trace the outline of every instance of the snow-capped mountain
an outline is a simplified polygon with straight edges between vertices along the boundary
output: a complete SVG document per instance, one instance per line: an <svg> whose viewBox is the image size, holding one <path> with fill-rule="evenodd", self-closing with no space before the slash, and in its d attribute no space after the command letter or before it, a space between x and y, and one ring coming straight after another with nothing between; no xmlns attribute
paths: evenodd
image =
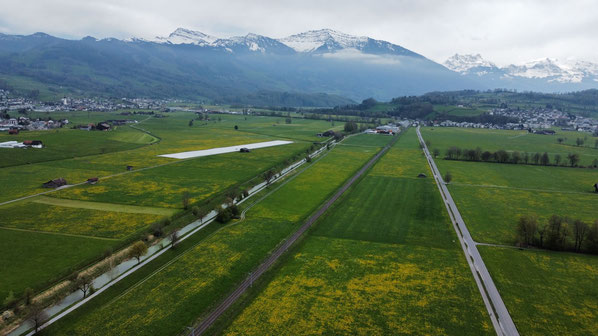
<svg viewBox="0 0 598 336"><path fill-rule="evenodd" d="M495 64L484 59L482 57L480 54L472 55L465 55L455 54L444 62L444 65L449 69L461 73L482 75L489 70L493 71L499 68Z"/></svg>
<svg viewBox="0 0 598 336"><path fill-rule="evenodd" d="M493 63L483 59L480 54L474 55L462 55L456 54L444 62L444 66L463 75L475 75L479 77L490 76L490 75L499 76L504 79L522 78L527 79L540 79L548 82L563 83L580 83L585 80L594 81L598 81L598 64L584 61L578 61L574 60L562 61L548 58L534 61L519 65L512 64L505 67L498 67Z"/></svg>
<svg viewBox="0 0 598 336"><path fill-rule="evenodd" d="M372 39L365 36L355 36L336 31L329 29L320 29L289 36L278 40L298 52L307 53L319 53L334 52L345 49L351 49L372 54L391 54L420 57L421 56L402 47L385 41Z"/></svg>
<svg viewBox="0 0 598 336"><path fill-rule="evenodd" d="M222 48L230 52L248 51L257 52L292 53L311 53L316 54L333 53L344 50L350 50L370 54L385 54L418 57L424 57L402 47L385 41L372 39L365 36L354 36L329 29L315 30L289 36L278 40L263 36L250 33L244 36L238 36L227 38L220 38L208 35L201 32L182 28L178 28L167 37L156 37L150 40L135 38L130 39L131 42L151 42L165 44L190 44L203 47Z"/></svg>
<svg viewBox="0 0 598 336"><path fill-rule="evenodd" d="M294 51L289 47L274 39L260 35L250 33L244 36L237 36L226 39L219 39L213 42L211 46L224 48L230 52L236 52L243 51L281 53L293 53Z"/></svg>
<svg viewBox="0 0 598 336"><path fill-rule="evenodd" d="M156 42L154 43L180 45L185 44L196 45L202 47L221 48L229 52L242 52L246 51L259 52L272 52L277 53L284 52L288 53L293 51L292 49L274 39L267 37L251 33L244 36L236 36L228 38L221 38L209 35L204 33L183 28L178 28L167 37L156 37L151 40L147 40L134 38L128 41Z"/></svg>
<svg viewBox="0 0 598 336"><path fill-rule="evenodd" d="M167 37L156 37L151 40L147 40L150 42L162 43L177 44L191 44L201 46L208 46L214 43L218 38L213 36L202 33L202 32L190 30L182 28L178 28Z"/></svg>

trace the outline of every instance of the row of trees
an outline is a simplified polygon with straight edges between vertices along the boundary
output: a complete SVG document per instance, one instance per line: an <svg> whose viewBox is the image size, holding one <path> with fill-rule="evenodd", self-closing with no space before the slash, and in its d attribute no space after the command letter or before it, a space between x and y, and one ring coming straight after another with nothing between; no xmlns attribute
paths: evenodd
<svg viewBox="0 0 598 336"><path fill-rule="evenodd" d="M554 250L569 250L577 252L598 253L598 220L591 224L578 219L573 219L556 215L552 215L547 222L541 223L535 216L527 215L519 218L517 229L517 243L523 247L532 246Z"/></svg>
<svg viewBox="0 0 598 336"><path fill-rule="evenodd" d="M579 154L573 153L569 153L566 157L562 157L560 154L556 154L551 158L547 152L541 153L538 152L534 153L520 152L518 151L508 152L502 149L494 152L484 151L478 147L474 149L463 149L453 146L446 150L445 159L453 160L477 161L502 163L523 164L545 165L544 166L565 164L574 167L578 166L580 159ZM440 155L439 149L434 149L432 154L436 157ZM598 159L595 159L591 167L598 167Z"/></svg>

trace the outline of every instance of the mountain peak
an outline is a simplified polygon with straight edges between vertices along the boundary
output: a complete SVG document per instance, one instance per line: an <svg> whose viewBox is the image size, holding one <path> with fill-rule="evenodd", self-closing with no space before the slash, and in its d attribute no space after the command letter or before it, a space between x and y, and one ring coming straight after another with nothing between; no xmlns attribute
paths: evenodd
<svg viewBox="0 0 598 336"><path fill-rule="evenodd" d="M329 50L337 49L350 48L359 49L359 46L365 44L370 39L363 36L355 36L329 29L322 29L318 30L313 30L293 35L278 40L299 52L314 52L321 48Z"/></svg>
<svg viewBox="0 0 598 336"><path fill-rule="evenodd" d="M495 64L486 60L479 54L460 54L456 53L444 62L445 67L449 69L457 72L464 73L468 72L472 69L477 68L496 68Z"/></svg>
<svg viewBox="0 0 598 336"><path fill-rule="evenodd" d="M184 28L178 28L167 37L157 37L152 41L159 43L182 44L191 44L203 46L208 45L219 39L204 33Z"/></svg>
<svg viewBox="0 0 598 336"><path fill-rule="evenodd" d="M444 62L444 66L463 75L477 75L477 76L496 75L506 78L512 78L543 79L549 82L570 83L580 83L586 78L593 78L598 75L598 64L572 60L565 62L551 58L544 58L517 65L513 64L503 67L497 67L494 63L487 61L479 54L466 54L464 55L456 54Z"/></svg>

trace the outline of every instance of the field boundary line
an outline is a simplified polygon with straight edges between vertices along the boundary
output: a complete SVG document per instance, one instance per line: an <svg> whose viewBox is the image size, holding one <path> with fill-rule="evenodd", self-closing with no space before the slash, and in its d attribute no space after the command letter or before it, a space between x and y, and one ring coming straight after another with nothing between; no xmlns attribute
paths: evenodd
<svg viewBox="0 0 598 336"><path fill-rule="evenodd" d="M463 219L447 187L446 186L421 134L419 125L416 129L421 148L425 155L437 185L449 214L462 248L488 312L496 333L500 336L519 336L519 333L486 266L478 250L475 242L471 236Z"/></svg>
<svg viewBox="0 0 598 336"><path fill-rule="evenodd" d="M139 206L124 204L100 202L58 198L40 195L39 198L31 200L31 202L42 204L65 207L72 208L93 210L111 212L154 215L165 216L171 216L179 210L175 208L163 208L157 207Z"/></svg>
<svg viewBox="0 0 598 336"><path fill-rule="evenodd" d="M527 191L545 192L549 193L568 194L592 195L595 193L591 192L567 191L563 191L546 189L526 188L514 187L509 186L489 185L470 184L464 183L454 183L453 181L452 185L461 186L481 188L486 188L507 189Z"/></svg>
<svg viewBox="0 0 598 336"><path fill-rule="evenodd" d="M121 239L115 238L101 237L84 235L74 234L63 233L47 231L43 231L26 229L17 228L0 226L0 229L15 231L27 232L45 234L56 235L60 236L75 237L93 239L99 240L114 241L118 241Z"/></svg>

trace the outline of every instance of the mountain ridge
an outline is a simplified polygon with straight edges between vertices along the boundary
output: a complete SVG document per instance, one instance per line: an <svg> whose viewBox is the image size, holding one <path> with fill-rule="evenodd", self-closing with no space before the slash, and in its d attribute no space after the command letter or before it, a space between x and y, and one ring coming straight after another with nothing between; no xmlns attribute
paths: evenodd
<svg viewBox="0 0 598 336"><path fill-rule="evenodd" d="M507 66L501 67L485 59L479 54L455 54L446 60L443 64L449 69L464 75L474 75L479 77L483 77L487 75L497 75L506 79L510 77L517 77L529 79L544 79L550 82L567 83L580 83L585 80L598 82L598 64L590 62L577 60L563 61L556 59L546 58L532 61L521 64L511 64Z"/></svg>

